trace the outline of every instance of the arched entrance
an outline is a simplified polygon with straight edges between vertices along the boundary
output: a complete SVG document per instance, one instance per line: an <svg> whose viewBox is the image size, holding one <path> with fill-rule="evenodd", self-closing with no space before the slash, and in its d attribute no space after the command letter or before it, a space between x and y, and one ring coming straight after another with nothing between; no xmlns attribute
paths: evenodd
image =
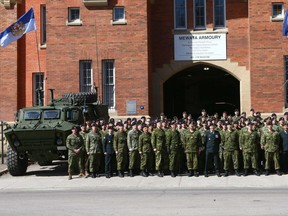
<svg viewBox="0 0 288 216"><path fill-rule="evenodd" d="M220 71L220 72L231 75L233 77L237 80L239 84L240 104L240 111L250 112L251 104L251 90L250 71L244 66L239 66L238 62L233 62L228 58L227 60L211 61L171 61L170 64L165 64L160 68L156 69L152 74L151 81L151 95L150 104L151 108L150 115L153 117L159 116L160 112L164 112L164 96L168 94L164 92L164 85L166 82L173 79L173 76L177 76L178 72L179 74L186 73L183 71L193 70L196 74L196 69L198 65L201 66L209 67L209 73L211 73L212 69ZM222 101L216 101L219 102L224 102ZM201 71L203 72L203 68ZM193 74L190 75L193 76Z"/></svg>
<svg viewBox="0 0 288 216"><path fill-rule="evenodd" d="M224 111L233 114L234 109L236 108L240 109L240 81L229 73L220 68L205 64L197 64L193 66L183 70L170 77L163 85L164 112L168 117L177 116L181 116L181 114L184 110L191 114L195 117L200 115L201 109L205 108L209 114L213 114L217 111L220 115Z"/></svg>

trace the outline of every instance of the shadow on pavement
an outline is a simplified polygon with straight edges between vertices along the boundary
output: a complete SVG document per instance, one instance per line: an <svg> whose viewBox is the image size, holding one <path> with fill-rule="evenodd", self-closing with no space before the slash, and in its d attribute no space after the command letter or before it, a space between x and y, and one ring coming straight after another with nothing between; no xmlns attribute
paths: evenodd
<svg viewBox="0 0 288 216"><path fill-rule="evenodd" d="M54 162L50 165L44 166L40 166L37 164L33 164L40 169L38 170L29 171L29 167L25 175L30 175L43 176L66 176L67 174L67 170L68 166L67 162L60 162L56 161L58 162Z"/></svg>

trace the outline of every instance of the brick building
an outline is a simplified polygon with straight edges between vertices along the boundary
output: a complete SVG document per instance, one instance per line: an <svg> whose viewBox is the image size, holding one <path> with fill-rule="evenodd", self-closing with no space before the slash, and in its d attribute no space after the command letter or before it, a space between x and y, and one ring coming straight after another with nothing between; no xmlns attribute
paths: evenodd
<svg viewBox="0 0 288 216"><path fill-rule="evenodd" d="M0 31L2 31L33 6L38 31L31 32L4 48L0 48L0 119L7 121L13 120L15 111L20 108L49 102L49 88L55 89L55 96L59 98L63 94L68 92L91 91L94 86L98 87L100 101L110 106L110 116L139 116L146 115L155 116L162 112L169 116L180 115L183 109L195 115L199 114L202 108L206 108L210 113L224 111L232 112L236 108L248 112L251 108L264 113L283 113L287 105L286 85L288 60L287 56L288 38L282 35L282 25L288 1L252 0L104 0L0 0Z"/></svg>

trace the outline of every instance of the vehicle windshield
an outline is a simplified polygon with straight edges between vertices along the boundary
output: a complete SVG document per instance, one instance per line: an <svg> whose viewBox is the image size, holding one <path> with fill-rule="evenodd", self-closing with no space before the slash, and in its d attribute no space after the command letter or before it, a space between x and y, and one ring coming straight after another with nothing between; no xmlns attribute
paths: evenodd
<svg viewBox="0 0 288 216"><path fill-rule="evenodd" d="M24 120L39 120L41 116L41 111L25 111L24 116Z"/></svg>
<svg viewBox="0 0 288 216"><path fill-rule="evenodd" d="M46 119L59 119L60 117L60 110L45 110L43 113L43 118Z"/></svg>

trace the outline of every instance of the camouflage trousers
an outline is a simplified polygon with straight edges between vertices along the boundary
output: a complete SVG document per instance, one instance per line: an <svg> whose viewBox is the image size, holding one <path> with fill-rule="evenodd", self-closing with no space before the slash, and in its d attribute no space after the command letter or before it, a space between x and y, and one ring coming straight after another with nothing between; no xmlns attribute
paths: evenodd
<svg viewBox="0 0 288 216"><path fill-rule="evenodd" d="M171 151L169 155L169 170L171 171L175 171L177 169L178 172L179 159L178 154L179 153L177 149L176 151Z"/></svg>
<svg viewBox="0 0 288 216"><path fill-rule="evenodd" d="M90 154L88 158L89 162L88 163L88 168L90 173L100 172L98 171L100 171L102 156L102 154L98 153L94 154Z"/></svg>
<svg viewBox="0 0 288 216"><path fill-rule="evenodd" d="M127 167L126 168L128 161L128 156L127 158L128 153L126 152L118 152L116 155L117 166L117 170L120 171L124 171Z"/></svg>
<svg viewBox="0 0 288 216"><path fill-rule="evenodd" d="M130 151L129 154L129 168L130 170L134 169L138 170L136 169L139 169L139 163L140 159L139 161L140 156L139 155L139 151L137 150L132 150L134 151Z"/></svg>
<svg viewBox="0 0 288 216"><path fill-rule="evenodd" d="M152 152L145 152L147 153L143 153L140 155L141 159L140 169L144 171L145 170L151 170L152 168L153 160L152 162L153 158Z"/></svg>
<svg viewBox="0 0 288 216"><path fill-rule="evenodd" d="M274 162L274 164L275 170L279 170L280 168L280 156L279 151L275 152L269 152L265 151L265 169L268 170L272 167L270 166L272 161Z"/></svg>
<svg viewBox="0 0 288 216"><path fill-rule="evenodd" d="M258 156L257 152L247 152L243 151L243 157L244 169L249 169L250 167L251 164L253 169L258 169Z"/></svg>
<svg viewBox="0 0 288 216"><path fill-rule="evenodd" d="M163 155L162 151L156 151L155 156L155 167L156 171L162 171L163 169Z"/></svg>
<svg viewBox="0 0 288 216"><path fill-rule="evenodd" d="M69 154L68 157L68 173L73 173L73 171L78 170L83 171L85 170L81 170L79 156L78 154Z"/></svg>
<svg viewBox="0 0 288 216"><path fill-rule="evenodd" d="M188 170L198 170L198 156L197 152L189 152L187 153L186 154L187 166Z"/></svg>
<svg viewBox="0 0 288 216"><path fill-rule="evenodd" d="M239 151L237 150L233 150L235 151L224 151L224 170L227 171L228 171L230 167L231 169L231 161L233 164L234 171L235 170L239 169Z"/></svg>

